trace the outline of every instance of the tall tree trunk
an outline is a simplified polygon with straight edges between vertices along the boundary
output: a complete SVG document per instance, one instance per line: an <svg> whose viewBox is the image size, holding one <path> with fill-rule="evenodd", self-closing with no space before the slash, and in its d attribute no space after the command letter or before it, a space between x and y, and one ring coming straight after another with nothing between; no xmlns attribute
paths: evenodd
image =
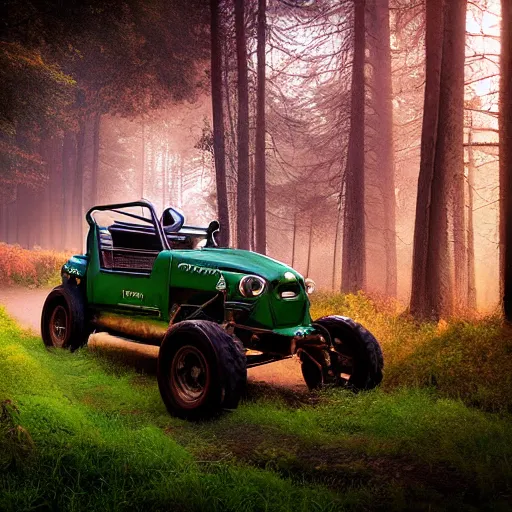
<svg viewBox="0 0 512 512"><path fill-rule="evenodd" d="M7 209L7 214L8 220L7 222L8 226L7 239L7 243L12 244L18 243L17 236L18 227L17 229L18 222L17 207L17 200L13 200L12 202L8 204Z"/></svg>
<svg viewBox="0 0 512 512"><path fill-rule="evenodd" d="M44 198L45 192L44 187L39 187L38 189L28 188L28 204L30 205L27 210L27 219L28 241L28 248L32 249L36 246L42 247L41 236L44 224L44 217L46 212L44 212Z"/></svg>
<svg viewBox="0 0 512 512"><path fill-rule="evenodd" d="M50 186L49 181L44 188L40 196L41 200L41 207L40 228L38 231L38 240L37 244L43 248L48 249L52 248L51 239L51 232L50 228L51 220L51 210L52 206L50 200Z"/></svg>
<svg viewBox="0 0 512 512"><path fill-rule="evenodd" d="M99 162L100 141L101 121L101 115L99 112L95 114L93 122L93 132L92 136L93 140L92 157L91 180L91 194L89 204L89 208L98 204L98 184Z"/></svg>
<svg viewBox="0 0 512 512"><path fill-rule="evenodd" d="M476 294L475 274L474 251L474 238L473 215L473 211L474 199L473 201L474 179L476 170L476 166L473 152L472 141L472 128L470 128L468 140L468 188L467 223L467 294L468 300L467 305L470 310L476 310L477 305Z"/></svg>
<svg viewBox="0 0 512 512"><path fill-rule="evenodd" d="M64 226L62 222L63 201L64 201L63 193L62 160L62 139L59 137L54 137L51 139L49 163L50 168L49 187L49 201L51 206L50 215L50 242L52 248L61 250L64 248L63 237Z"/></svg>
<svg viewBox="0 0 512 512"><path fill-rule="evenodd" d="M255 168L254 201L256 220L256 251L262 254L266 254L266 167L265 144L266 126L265 109L266 61L266 0L258 0L257 44L257 92L255 150Z"/></svg>
<svg viewBox="0 0 512 512"><path fill-rule="evenodd" d="M39 226L39 216L37 213L39 202L36 194L31 186L24 183L17 185L16 199L17 207L17 241L21 246L29 249L33 247L35 240L34 234ZM34 153L34 149L31 142L21 130L16 135L16 142L25 150L30 153Z"/></svg>
<svg viewBox="0 0 512 512"><path fill-rule="evenodd" d="M228 130L224 133L230 136L225 138L226 148L226 174L227 188L228 210L230 214L230 240L232 244L236 243L237 237L237 219L236 215L237 209L237 195L235 191L237 169L236 158L236 142L235 113L232 106L232 96L230 88L229 71L229 65L230 61L228 53L229 51L229 45L225 40L223 56L223 70L222 74L224 91L223 98L225 102L227 119L226 122Z"/></svg>
<svg viewBox="0 0 512 512"><path fill-rule="evenodd" d="M33 211L33 199L30 188L26 185L22 184L18 184L17 188L16 203L17 223L16 242L24 248L29 249L31 248L31 215Z"/></svg>
<svg viewBox="0 0 512 512"><path fill-rule="evenodd" d="M229 208L227 191L224 126L224 116L222 86L222 55L221 34L219 10L220 0L211 0L210 4L211 14L211 76L212 98L213 128L213 140L217 198L217 209L219 222L221 227L218 240L220 245L225 247L229 246L230 238L230 225Z"/></svg>
<svg viewBox="0 0 512 512"><path fill-rule="evenodd" d="M437 129L439 113L440 83L441 72L443 25L444 15L443 10L444 0L429 0L426 5L426 63L425 74L426 80L424 97L423 120L421 140L421 156L417 195L413 252L412 282L410 308L412 314L418 317L428 317L431 313L431 306L427 291L427 279L431 279L432 271L432 262L429 256L433 243L430 238L431 226L431 214L432 206L431 201L434 176L434 166L437 138ZM440 250L447 253L447 240L443 238ZM439 272L434 269L434 274Z"/></svg>
<svg viewBox="0 0 512 512"><path fill-rule="evenodd" d="M15 200L16 194L16 189L14 185L4 185L3 189L0 190L0 241L2 242L9 243L9 205Z"/></svg>
<svg viewBox="0 0 512 512"><path fill-rule="evenodd" d="M427 27L426 43L427 53L425 98L420 170L418 189L413 260L413 277L411 299L411 312L418 317L429 317L437 319L452 312L452 296L448 242L448 220L447 209L452 177L463 168L463 104L464 84L463 80L466 0L428 0L426 13Z"/></svg>
<svg viewBox="0 0 512 512"><path fill-rule="evenodd" d="M147 184L145 192L149 198L152 194L151 185L153 182L154 173L155 157L155 146L150 136L145 144L146 148L145 154L146 154L145 176L144 177Z"/></svg>
<svg viewBox="0 0 512 512"><path fill-rule="evenodd" d="M503 309L506 320L512 323L512 176L512 54L512 6L510 0L502 0L501 4L502 10L500 77L499 121L500 137L500 157L499 161L500 179L500 279L503 294Z"/></svg>
<svg viewBox="0 0 512 512"><path fill-rule="evenodd" d="M169 190L168 182L169 172L168 168L169 164L169 143L170 142L166 141L165 149L163 153L162 162L162 212L168 205L168 188Z"/></svg>
<svg viewBox="0 0 512 512"><path fill-rule="evenodd" d="M441 95L446 97L445 105L450 108L451 115L440 117L447 122L440 126L446 128L446 132L440 132L447 144L445 165L453 182L451 192L452 213L453 217L454 257L454 295L456 308L463 311L468 307L468 261L466 241L465 208L464 145L464 69L465 47L466 12L467 0L457 0L445 3L449 6L446 17L446 27L450 32L445 38L446 47L443 51L443 61L449 60L446 64L446 73L441 76ZM442 104L440 112L444 112Z"/></svg>
<svg viewBox="0 0 512 512"><path fill-rule="evenodd" d="M181 208L183 207L183 182L184 164L182 156L178 156L177 175L177 195L178 207Z"/></svg>
<svg viewBox="0 0 512 512"><path fill-rule="evenodd" d="M451 203L453 216L455 285L454 289L457 308L467 308L467 256L465 240L464 198L464 68L467 0L445 0L445 6L442 67L441 71L439 115L438 122L438 138L435 164L436 174L435 181L445 188L441 193L446 196ZM445 305L442 312L450 314L452 298L450 271L450 262L448 261L440 267L441 300ZM443 208L446 200L441 199Z"/></svg>
<svg viewBox="0 0 512 512"><path fill-rule="evenodd" d="M385 264L385 294L392 297L396 296L397 290L396 220L395 205L395 179L393 137L393 120L390 37L389 0L368 0L370 5L368 46L370 46L370 55L373 71L371 103L375 119L375 129L371 136L371 145L377 158L377 167L374 172L377 187L382 199L382 209L377 209L375 214L381 217L378 223L382 230Z"/></svg>
<svg viewBox="0 0 512 512"><path fill-rule="evenodd" d="M331 288L334 292L336 289L336 280L337 258L338 249L339 227L341 219L341 209L338 205L338 210L335 228L335 232L333 252L333 260L332 279Z"/></svg>
<svg viewBox="0 0 512 512"><path fill-rule="evenodd" d="M73 199L74 180L76 161L76 143L74 135L71 131L65 131L63 140L62 159L62 182L63 198L62 221L62 228L64 232L63 241L64 249L70 249L72 246L72 231Z"/></svg>
<svg viewBox="0 0 512 512"><path fill-rule="evenodd" d="M230 60L227 54L229 50L229 45L224 45L223 60L223 70L222 75L224 92L223 99L225 100L227 120L226 123L229 129L227 141L232 141L232 146L236 146L237 134L236 136L235 120L236 114L232 105L231 96L229 70ZM233 150L230 150L229 145L226 145L226 156L228 160L232 175L236 175L236 156ZM236 210L236 205L234 208L231 204L229 211L232 212ZM233 221L233 213L230 219L232 225L237 223ZM233 232L235 232L235 226L232 226ZM236 239L236 234L230 238ZM230 174L227 169L227 178Z"/></svg>
<svg viewBox="0 0 512 512"><path fill-rule="evenodd" d="M345 194L343 236L342 274L342 291L346 293L353 293L365 288L366 260L365 250L364 173L365 156L364 158L365 86L364 68L365 64L365 0L359 0L354 3L354 49L352 69L350 133L348 147L347 163L345 173Z"/></svg>
<svg viewBox="0 0 512 512"><path fill-rule="evenodd" d="M249 206L249 250L253 251L255 250L256 236L255 229L256 225L255 206L255 196L254 192L255 188L255 172L254 157L250 155L249 160L249 171L250 183Z"/></svg>
<svg viewBox="0 0 512 512"><path fill-rule="evenodd" d="M52 145L51 139L46 137L41 139L40 144L40 152L42 160L45 162L45 168L47 179L43 189L37 193L37 197L39 200L39 215L38 215L40 223L39 228L37 231L37 245L47 249L51 247L51 210L52 206L50 201L51 187Z"/></svg>
<svg viewBox="0 0 512 512"><path fill-rule="evenodd" d="M310 223L309 235L308 240L308 245L307 262L305 275L306 277L310 277L310 271L311 257L313 241L313 216L311 216Z"/></svg>
<svg viewBox="0 0 512 512"><path fill-rule="evenodd" d="M247 53L245 27L244 0L235 0L235 16L237 63L238 90L237 148L238 157L237 176L237 244L239 249L250 249L250 214L249 210L250 194L249 145L249 124L248 91Z"/></svg>
<svg viewBox="0 0 512 512"><path fill-rule="evenodd" d="M146 154L146 142L145 127L145 123L142 119L141 130L141 166L139 179L139 183L140 199L144 198L145 188L144 190L145 182L145 176Z"/></svg>
<svg viewBox="0 0 512 512"><path fill-rule="evenodd" d="M75 174L73 190L72 218L73 232L73 248L83 251L83 180L84 174L85 152L86 124L86 119L82 116L79 120L78 125L78 131L76 134L76 157Z"/></svg>
<svg viewBox="0 0 512 512"><path fill-rule="evenodd" d="M178 169L179 161L177 155L173 155L171 160L170 173L169 177L170 179L170 203L175 207L179 207L179 167Z"/></svg>
<svg viewBox="0 0 512 512"><path fill-rule="evenodd" d="M294 268L295 262L296 242L297 224L297 211L295 211L293 219L293 226L292 245L291 266L293 268Z"/></svg>
<svg viewBox="0 0 512 512"><path fill-rule="evenodd" d="M5 203L0 205L0 241L7 242L8 238L8 205L9 204Z"/></svg>

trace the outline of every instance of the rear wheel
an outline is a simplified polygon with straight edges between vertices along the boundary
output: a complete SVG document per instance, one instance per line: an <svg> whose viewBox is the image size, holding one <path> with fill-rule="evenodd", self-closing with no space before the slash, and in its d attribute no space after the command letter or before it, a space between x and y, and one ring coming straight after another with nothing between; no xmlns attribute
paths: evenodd
<svg viewBox="0 0 512 512"><path fill-rule="evenodd" d="M175 416L188 419L202 419L217 415L224 409L235 409L246 386L247 375L245 354L240 342L228 334L217 323L201 320L180 322L170 327L163 341L159 354L157 375L160 392L163 400L170 413Z"/></svg>
<svg viewBox="0 0 512 512"><path fill-rule="evenodd" d="M326 316L316 321L314 325L326 334L330 342L330 350L313 352L302 358L302 372L307 385L311 389L317 388L330 381L339 386L347 387L355 391L372 389L382 382L384 361L381 348L377 340L371 333L358 323L346 317L336 316Z"/></svg>
<svg viewBox="0 0 512 512"><path fill-rule="evenodd" d="M86 309L85 300L81 291L75 284L67 284L56 287L52 290L45 301L42 312L41 321L41 333L43 341L47 347L64 348L75 350L85 344L89 333L86 320Z"/></svg>

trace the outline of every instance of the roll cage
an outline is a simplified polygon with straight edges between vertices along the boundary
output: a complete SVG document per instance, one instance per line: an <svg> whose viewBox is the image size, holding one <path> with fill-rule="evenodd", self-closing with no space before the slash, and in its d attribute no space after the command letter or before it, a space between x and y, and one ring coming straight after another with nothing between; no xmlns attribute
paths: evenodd
<svg viewBox="0 0 512 512"><path fill-rule="evenodd" d="M113 224L105 228L109 232L116 231L118 237L137 237L141 240L149 240L154 237L159 241L160 250L170 250L174 248L194 248L191 239L206 239L206 247L217 247L215 235L221 227L217 221L212 221L207 228L183 225L185 220L182 214L173 208L166 208L159 220L153 204L149 201L143 199L138 201L95 206L86 213L86 220L91 228L100 227L94 218L94 212L110 211L126 217L136 219L138 223L115 220ZM122 208L140 207L149 209L151 219L126 211L122 211ZM148 227L140 223L148 223ZM157 249L153 244L152 250ZM138 248L144 250L144 246Z"/></svg>

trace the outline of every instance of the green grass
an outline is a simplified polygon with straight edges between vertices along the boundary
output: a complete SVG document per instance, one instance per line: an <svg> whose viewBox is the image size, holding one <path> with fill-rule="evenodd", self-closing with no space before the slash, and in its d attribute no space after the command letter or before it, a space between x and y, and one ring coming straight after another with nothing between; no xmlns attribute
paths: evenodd
<svg viewBox="0 0 512 512"><path fill-rule="evenodd" d="M434 387L440 396L463 400L467 404L491 411L512 410L512 329L503 326L500 318L496 316L468 320L450 319L439 324L431 323L418 324L404 313L400 305L390 301L374 301L364 295L317 294L314 298L311 311L313 318L334 314L346 315L361 323L373 333L382 345L385 361L385 377L382 388L388 391L404 387Z"/></svg>
<svg viewBox="0 0 512 512"><path fill-rule="evenodd" d="M209 463L201 464L167 432L183 423L168 416L162 405L154 379L140 379L130 371L107 367L85 350L74 354L62 352L46 352L38 338L21 333L2 311L0 317L0 395L12 401L19 413L5 414L3 438L0 442L11 447L8 452L5 448L0 477L0 510L30 510L36 508L50 509L91 510L175 509L182 510L264 510L269 503L276 510L310 510L316 506L320 509L332 510L342 505L345 498L320 489L297 486L273 472L230 464Z"/></svg>
<svg viewBox="0 0 512 512"><path fill-rule="evenodd" d="M46 350L39 338L21 331L0 308L0 424L0 510L256 510L445 510L510 509L512 473L512 421L506 405L499 403L501 394L492 394L493 413L469 406L456 378L451 399L443 386L450 368L430 359L452 339L458 348L486 346L491 342L472 339L489 329L478 324L458 324L438 334L435 326L418 326L389 312L377 312L372 301L358 297L332 301L353 301L351 312L382 338L386 356L385 380L382 389L356 395L334 389L310 395L251 383L246 399L235 412L211 422L190 423L170 417L162 404L154 376L141 374L83 349L75 353ZM402 375L398 370L415 353L422 354L418 367ZM436 367L438 385L425 387L420 375L429 373ZM347 310L318 297L314 308ZM401 348L394 335L409 345ZM469 379L479 379L479 372L473 372ZM461 332L466 341L457 342Z"/></svg>

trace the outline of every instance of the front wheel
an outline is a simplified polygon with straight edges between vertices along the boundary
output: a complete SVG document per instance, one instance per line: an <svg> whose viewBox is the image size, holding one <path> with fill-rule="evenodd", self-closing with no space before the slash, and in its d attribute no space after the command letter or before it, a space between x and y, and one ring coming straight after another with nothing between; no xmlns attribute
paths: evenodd
<svg viewBox="0 0 512 512"><path fill-rule="evenodd" d="M61 348L65 348L75 350L83 345L87 342L88 333L86 317L86 307L85 300L81 291L78 287L71 285L62 285L53 289L46 299L43 308L41 318L41 333L44 344L48 347Z"/></svg>
<svg viewBox="0 0 512 512"><path fill-rule="evenodd" d="M247 377L246 360L242 345L238 340L231 336L216 323L202 320L180 322L170 327L165 336L159 353L157 375L159 389L163 400L168 410L172 415L186 419L204 419L217 415L224 409L235 409L245 388Z"/></svg>
<svg viewBox="0 0 512 512"><path fill-rule="evenodd" d="M384 364L382 351L380 345L374 336L360 324L349 318L335 315L320 318L313 324L325 334L330 344L330 349L326 351L319 351L306 354L302 358L302 370L306 383L310 389L321 387L325 383L330 381L339 386L347 387L355 391L373 389L382 381Z"/></svg>

